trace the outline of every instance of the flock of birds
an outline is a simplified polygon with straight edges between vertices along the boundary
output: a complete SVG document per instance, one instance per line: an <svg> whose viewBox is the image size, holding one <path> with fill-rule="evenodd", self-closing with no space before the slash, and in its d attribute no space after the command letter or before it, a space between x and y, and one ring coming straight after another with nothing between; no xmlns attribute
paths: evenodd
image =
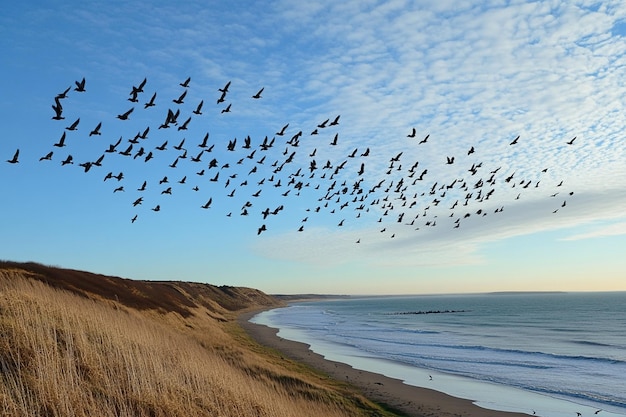
<svg viewBox="0 0 626 417"><path fill-rule="evenodd" d="M43 163L55 160L62 166L78 166L84 173L98 177L105 183L113 183L113 194L132 195L128 205L135 211L129 217L133 224L149 211L156 213L167 207L168 200L185 188L201 195L200 209L209 210L218 201L229 208L222 216L257 216L258 222L255 232L259 235L268 229L272 222L289 205L301 206L303 214L295 230L302 232L313 217L326 213L338 228L364 219L377 225L378 230L393 239L400 230L419 230L447 222L457 230L467 220L502 213L511 201L497 197L502 187L515 191L513 200L519 200L523 194L539 190L547 197L556 199L552 209L553 214L564 208L573 191L562 191L563 181L544 184L543 179L549 168L523 175L511 167L487 166L475 157L480 145L470 146L465 155L447 155L440 162L409 159L404 152L394 152L383 169L378 162L373 169L366 165L371 152L370 147L357 147L342 154L339 127L342 116L333 115L313 125L306 133L285 123L273 133L262 138L245 137L213 140L208 131L194 140L186 138L190 123L199 123L205 111L204 100L185 106L188 92L192 87L190 77L178 84L181 92L161 102L157 102L157 93L146 94L147 78L131 88L127 99L131 104L111 120L104 120L85 130L79 117L66 119L66 108L70 106L72 95L88 92L84 77L54 97L52 119L62 127L59 138L38 160ZM83 132L88 132L87 139L101 137L108 123L125 123L142 113L154 112L154 107L163 109L161 123L146 126L135 134L110 141L89 159L77 161L69 150L59 159L54 154L73 147ZM233 111L229 81L215 91L216 117L225 117ZM128 179L124 172L101 170L112 157L132 168L132 172L158 173L156 178ZM434 162L440 172L441 166L466 164L462 178L456 169L446 178L432 178L428 170ZM428 135L419 135L413 127L406 137L409 147L429 147L433 139ZM251 100L262 100L264 87L249 96ZM18 148L7 163L19 164L20 152ZM520 146L518 136L509 142L510 147ZM306 208L293 200L305 196ZM151 198L146 198L146 191L156 189ZM563 144L575 145L575 137ZM162 138L150 140L152 135Z"/></svg>

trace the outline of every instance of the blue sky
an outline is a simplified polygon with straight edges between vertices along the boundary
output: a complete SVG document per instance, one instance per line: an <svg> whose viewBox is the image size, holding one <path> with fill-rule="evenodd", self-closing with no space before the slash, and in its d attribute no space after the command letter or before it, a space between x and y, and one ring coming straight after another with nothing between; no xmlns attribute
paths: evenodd
<svg viewBox="0 0 626 417"><path fill-rule="evenodd" d="M270 293L432 293L519 290L626 290L626 152L623 109L626 98L626 11L621 2L297 1L253 2L72 2L11 3L0 17L2 139L0 143L1 259L37 262L137 279L184 280L255 287ZM70 87L67 98L61 99L63 120L52 120L55 96ZM181 111L176 124L160 130L169 109ZM207 132L213 149L193 161ZM134 144L129 157L119 154L149 126L148 136ZM134 103L127 99L145 77L147 82ZM104 154L102 164L85 171L78 164L95 161ZM265 135L276 144L265 151L260 147ZM85 92L74 91L75 83L85 77ZM66 147L53 147L65 132ZM223 103L219 90L231 81ZM133 108L127 121L115 117ZM155 107L143 108L156 92ZM104 152L121 137L115 152ZM76 131L65 129L80 117ZM19 148L18 164L8 163ZM88 135L101 122L100 135ZM192 113L202 100L202 115ZM74 163L61 166L70 153ZM274 216L261 214L282 207ZM226 146L236 138L234 152ZM181 104L172 102L186 92ZM251 97L263 87L260 99ZM165 151L155 149L167 141Z"/></svg>

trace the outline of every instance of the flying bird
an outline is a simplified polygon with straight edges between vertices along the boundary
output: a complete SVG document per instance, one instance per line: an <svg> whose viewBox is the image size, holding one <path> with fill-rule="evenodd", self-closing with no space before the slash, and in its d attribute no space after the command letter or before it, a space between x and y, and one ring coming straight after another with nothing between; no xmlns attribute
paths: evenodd
<svg viewBox="0 0 626 417"><path fill-rule="evenodd" d="M179 84L181 86L185 88L187 88L189 85L191 79L189 76L185 81Z"/></svg>
<svg viewBox="0 0 626 417"><path fill-rule="evenodd" d="M569 145L573 145L573 144L577 137L576 136L574 137L569 141L568 141L565 143Z"/></svg>
<svg viewBox="0 0 626 417"><path fill-rule="evenodd" d="M71 89L71 87L70 85L64 92L60 93L55 96L55 99L64 99L66 98L68 93Z"/></svg>
<svg viewBox="0 0 626 417"><path fill-rule="evenodd" d="M74 89L75 91L80 92L85 92L85 78L83 77L81 81L75 81L75 83L76 87Z"/></svg>
<svg viewBox="0 0 626 417"><path fill-rule="evenodd" d="M231 83L231 81L228 81L223 88L217 90L223 93L227 93L230 85Z"/></svg>
<svg viewBox="0 0 626 417"><path fill-rule="evenodd" d="M61 163L62 166L69 164L73 164L72 159L73 161L73 159L72 155L68 155L66 159L63 161Z"/></svg>
<svg viewBox="0 0 626 417"><path fill-rule="evenodd" d="M58 143L53 144L53 146L58 147L64 147L65 145L66 132L63 132L63 133Z"/></svg>
<svg viewBox="0 0 626 417"><path fill-rule="evenodd" d="M117 118L121 120L127 120L130 114L134 111L134 107L130 109L129 110L122 114L117 115Z"/></svg>
<svg viewBox="0 0 626 417"><path fill-rule="evenodd" d="M72 131L77 130L77 127L80 121L80 118L79 118L69 126L64 129Z"/></svg>
<svg viewBox="0 0 626 417"><path fill-rule="evenodd" d="M254 99L260 99L262 96L261 95L264 89L264 87L260 89L256 94L251 97Z"/></svg>
<svg viewBox="0 0 626 417"><path fill-rule="evenodd" d="M276 135L281 136L283 136L285 132L285 131L289 125L289 123L285 124L287 125L284 125L280 131L276 133Z"/></svg>
<svg viewBox="0 0 626 417"><path fill-rule="evenodd" d="M184 103L184 99L187 93L187 90L186 90L177 98L179 99L173 99L172 101L177 104L182 104Z"/></svg>
<svg viewBox="0 0 626 417"><path fill-rule="evenodd" d="M62 116L63 108L61 104L58 96L56 97L55 98L55 103L56 104L52 105L52 108L55 112L55 116L52 117L52 119L57 120L61 120L65 118Z"/></svg>
<svg viewBox="0 0 626 417"><path fill-rule="evenodd" d="M12 164L15 164L19 162L18 160L19 154L19 149L17 149L12 159L6 161Z"/></svg>
<svg viewBox="0 0 626 417"><path fill-rule="evenodd" d="M120 136L120 137L118 140L115 144L109 144L109 148L104 152L111 153L115 153L116 151L116 147L120 144L122 140L122 136Z"/></svg>
<svg viewBox="0 0 626 417"><path fill-rule="evenodd" d="M156 91L152 96L150 100L146 103L144 105L144 109L155 106L155 100L157 95Z"/></svg>
<svg viewBox="0 0 626 417"><path fill-rule="evenodd" d="M140 93L145 91L143 89L147 81L147 78L144 78L142 82L136 87L134 86L133 85L131 94L136 93Z"/></svg>
<svg viewBox="0 0 626 417"><path fill-rule="evenodd" d="M89 136L97 135L101 135L100 130L102 125L101 121L100 123L98 123L96 127L89 133Z"/></svg>
<svg viewBox="0 0 626 417"><path fill-rule="evenodd" d="M187 117L189 118L184 121L181 126L179 126L177 130L179 131L182 130L187 130L188 128L188 124L190 123L191 119L191 117Z"/></svg>
<svg viewBox="0 0 626 417"><path fill-rule="evenodd" d="M201 115L202 114L201 110L203 105L203 100L201 100L199 104L198 104L196 108L193 112L193 113L197 115Z"/></svg>
<svg viewBox="0 0 626 417"><path fill-rule="evenodd" d="M514 145L517 144L520 137L519 134L510 144L510 145Z"/></svg>

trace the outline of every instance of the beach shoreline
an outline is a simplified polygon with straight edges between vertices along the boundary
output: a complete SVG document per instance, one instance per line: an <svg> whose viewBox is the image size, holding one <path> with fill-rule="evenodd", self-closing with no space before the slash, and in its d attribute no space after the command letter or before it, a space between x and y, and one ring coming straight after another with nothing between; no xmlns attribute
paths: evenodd
<svg viewBox="0 0 626 417"><path fill-rule="evenodd" d="M354 368L346 364L329 360L311 350L308 344L289 340L278 336L278 330L264 325L250 322L251 318L264 310L255 310L242 313L237 317L237 322L253 340L260 344L277 350L290 359L307 365L326 374L335 380L346 382L359 389L363 395L373 401L411 417L523 417L529 414L499 411L483 408L475 404L470 400L459 398L431 389L409 385L398 379L392 378L379 374Z"/></svg>

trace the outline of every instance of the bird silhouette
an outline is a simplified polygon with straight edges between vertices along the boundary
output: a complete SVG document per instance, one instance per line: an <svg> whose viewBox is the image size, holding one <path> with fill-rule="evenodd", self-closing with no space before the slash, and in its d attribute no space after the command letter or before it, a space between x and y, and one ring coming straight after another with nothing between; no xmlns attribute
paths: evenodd
<svg viewBox="0 0 626 417"><path fill-rule="evenodd" d="M73 159L72 155L68 155L66 159L61 162L62 167L63 166L69 164L73 164Z"/></svg>
<svg viewBox="0 0 626 417"><path fill-rule="evenodd" d="M201 208L206 209L210 208L210 207L212 203L212 198L209 198L209 199L205 204L201 206Z"/></svg>
<svg viewBox="0 0 626 417"><path fill-rule="evenodd" d="M231 81L228 81L223 88L217 90L223 93L227 93L229 88L231 84Z"/></svg>
<svg viewBox="0 0 626 417"><path fill-rule="evenodd" d="M185 81L179 84L181 86L185 88L187 88L188 87L191 80L191 77L188 77Z"/></svg>
<svg viewBox="0 0 626 417"><path fill-rule="evenodd" d="M89 136L97 135L101 135L100 130L102 125L101 121L100 123L98 123L96 127L89 133Z"/></svg>
<svg viewBox="0 0 626 417"><path fill-rule="evenodd" d="M144 109L155 106L155 100L157 95L156 91L152 96L150 100L144 104Z"/></svg>
<svg viewBox="0 0 626 417"><path fill-rule="evenodd" d="M65 118L62 116L63 108L60 102L60 98L58 96L56 97L55 98L55 104L51 106L55 113L55 116L52 117L52 119L57 120L62 120Z"/></svg>
<svg viewBox="0 0 626 417"><path fill-rule="evenodd" d="M66 98L68 93L71 89L71 86L69 87L61 93L57 94L55 97L55 99L64 99Z"/></svg>
<svg viewBox="0 0 626 417"><path fill-rule="evenodd" d="M120 114L117 115L117 118L121 120L128 120L129 115L134 111L134 107L128 110L124 113Z"/></svg>
<svg viewBox="0 0 626 417"><path fill-rule="evenodd" d="M57 143L53 144L53 146L58 147L62 147L66 146L65 143L66 136L66 132L63 132L62 136L61 137Z"/></svg>
<svg viewBox="0 0 626 417"><path fill-rule="evenodd" d="M83 77L81 81L75 81L75 83L76 87L74 89L75 91L80 92L85 92L85 78Z"/></svg>
<svg viewBox="0 0 626 417"><path fill-rule="evenodd" d="M193 112L194 114L198 115L202 115L202 110L201 112L203 105L203 100L201 100L199 104L198 104L196 108Z"/></svg>
<svg viewBox="0 0 626 417"><path fill-rule="evenodd" d="M251 97L254 99L260 99L262 96L261 95L264 90L264 87L260 89L256 94Z"/></svg>
<svg viewBox="0 0 626 417"><path fill-rule="evenodd" d="M285 132L286 128L287 129L289 125L289 123L288 123L282 127L280 131L275 134L278 136L283 136Z"/></svg>
<svg viewBox="0 0 626 417"><path fill-rule="evenodd" d="M15 164L19 162L18 158L19 156L19 149L17 149L12 159L7 160L8 163Z"/></svg>
<svg viewBox="0 0 626 417"><path fill-rule="evenodd" d="M177 99L173 99L172 101L177 104L179 104L179 105L184 103L184 99L187 93L187 90L185 90Z"/></svg>
<svg viewBox="0 0 626 417"><path fill-rule="evenodd" d="M77 127L80 121L80 118L79 118L75 121L69 126L65 128L66 130L73 131L77 130Z"/></svg>
<svg viewBox="0 0 626 417"><path fill-rule="evenodd" d="M520 138L519 134L510 144L510 145L514 145L518 143L518 141Z"/></svg>

